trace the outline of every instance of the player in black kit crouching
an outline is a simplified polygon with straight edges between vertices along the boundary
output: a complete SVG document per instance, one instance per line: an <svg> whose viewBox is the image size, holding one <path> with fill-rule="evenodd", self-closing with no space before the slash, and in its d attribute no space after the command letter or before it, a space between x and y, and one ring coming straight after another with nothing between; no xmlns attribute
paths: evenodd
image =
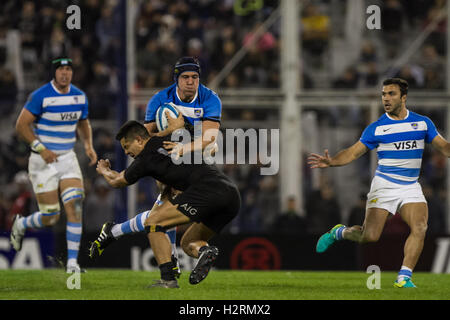
<svg viewBox="0 0 450 320"><path fill-rule="evenodd" d="M97 172L105 177L106 181L113 187L119 188L133 184L143 177L150 176L182 192L172 197L155 209L145 222L145 227L151 247L154 253L161 272L161 279L156 281L152 286L170 288L178 288L178 284L172 271L173 267L171 257L171 245L164 232L168 228L193 222L191 226L187 229L180 241L183 250L190 256L199 259L190 275L189 282L196 285L206 277L218 256L219 251L217 247L209 246L207 242L212 236L220 232L239 212L241 199L237 186L214 165L203 164L175 164L164 146L164 141L170 141L170 137L150 137L145 127L139 122L132 120L125 123L119 130L116 136L126 154L134 158L130 166L120 173L111 169L109 160L99 159L97 166Z"/></svg>

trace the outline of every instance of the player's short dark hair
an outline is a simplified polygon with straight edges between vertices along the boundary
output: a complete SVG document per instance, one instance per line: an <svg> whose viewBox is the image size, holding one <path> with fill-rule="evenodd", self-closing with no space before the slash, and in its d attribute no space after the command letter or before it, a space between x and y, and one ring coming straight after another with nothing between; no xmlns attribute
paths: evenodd
<svg viewBox="0 0 450 320"><path fill-rule="evenodd" d="M128 139L133 139L137 137L138 136L145 139L151 138L145 126L139 122L134 120L130 120L123 124L116 135L115 139L119 141L123 138Z"/></svg>
<svg viewBox="0 0 450 320"><path fill-rule="evenodd" d="M409 86L407 81L403 79L399 78L389 78L383 81L383 86L390 85L394 84L399 86L400 90L401 96L406 95L407 95Z"/></svg>

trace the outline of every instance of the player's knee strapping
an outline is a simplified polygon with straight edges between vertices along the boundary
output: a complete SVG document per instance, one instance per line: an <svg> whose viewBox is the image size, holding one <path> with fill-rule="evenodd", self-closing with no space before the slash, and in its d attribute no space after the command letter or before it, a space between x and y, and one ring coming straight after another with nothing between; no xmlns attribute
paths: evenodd
<svg viewBox="0 0 450 320"><path fill-rule="evenodd" d="M78 188L71 187L67 188L61 193L61 198L63 203L66 203L72 200L83 200L84 198L84 191L82 188Z"/></svg>
<svg viewBox="0 0 450 320"><path fill-rule="evenodd" d="M59 201L58 203L52 204L38 204L39 210L43 217L47 217L56 216L60 214L60 206Z"/></svg>
<svg viewBox="0 0 450 320"><path fill-rule="evenodd" d="M69 202L69 201L73 201L76 216L80 218L81 220L82 214L82 207L84 196L84 190L81 188L77 188L69 187L64 190L61 194L61 198L63 203L65 204Z"/></svg>
<svg viewBox="0 0 450 320"><path fill-rule="evenodd" d="M150 225L145 227L145 231L148 235L148 233L161 232L165 233L165 232L167 228L159 225Z"/></svg>

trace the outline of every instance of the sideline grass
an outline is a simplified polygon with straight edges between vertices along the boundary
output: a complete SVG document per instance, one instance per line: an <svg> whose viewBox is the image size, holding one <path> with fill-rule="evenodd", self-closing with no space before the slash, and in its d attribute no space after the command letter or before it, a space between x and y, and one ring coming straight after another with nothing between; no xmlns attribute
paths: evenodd
<svg viewBox="0 0 450 320"><path fill-rule="evenodd" d="M369 290L366 285L367 280L370 275L363 272L314 272L292 271L225 271L213 270L206 280L195 286L188 284L188 272L184 272L179 281L180 288L171 290L158 288L149 289L145 287L160 276L158 272L103 269L91 269L86 273L81 275L81 288L70 290L65 286L69 275L60 269L47 269L43 270L0 270L0 299L15 300L29 299L48 300L62 299L91 300L236 300L394 300L450 300L450 276L425 273L415 273L413 278L418 289L399 289L392 287L397 273L391 272L381 272L381 290Z"/></svg>

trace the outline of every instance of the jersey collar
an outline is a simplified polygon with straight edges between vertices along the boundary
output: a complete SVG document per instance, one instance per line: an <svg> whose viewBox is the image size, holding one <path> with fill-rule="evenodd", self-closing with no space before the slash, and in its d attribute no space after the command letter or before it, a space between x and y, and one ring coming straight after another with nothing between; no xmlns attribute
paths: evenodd
<svg viewBox="0 0 450 320"><path fill-rule="evenodd" d="M64 93L57 89L55 85L54 84L54 80L52 80L50 81L51 85L55 91L59 94L66 94L70 93L71 88L72 84L69 84L69 91L66 93Z"/></svg>
<svg viewBox="0 0 450 320"><path fill-rule="evenodd" d="M178 94L178 90L176 86L176 91L175 89L176 95L177 97L180 102L191 104L194 103L197 98L198 94L198 90L197 90L195 95L192 100L193 101L187 102L185 102L181 100Z"/></svg>
<svg viewBox="0 0 450 320"><path fill-rule="evenodd" d="M392 116L391 118L387 112L385 113L388 118L393 121L399 121L406 120L409 116L409 111L410 110L406 109L407 113L405 118L400 120L393 119Z"/></svg>

